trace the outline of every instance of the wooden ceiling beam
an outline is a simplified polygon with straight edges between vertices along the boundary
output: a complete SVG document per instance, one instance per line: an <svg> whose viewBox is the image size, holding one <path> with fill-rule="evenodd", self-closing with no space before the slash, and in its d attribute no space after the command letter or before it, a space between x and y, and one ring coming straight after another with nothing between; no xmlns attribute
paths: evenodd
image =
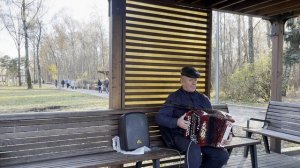
<svg viewBox="0 0 300 168"><path fill-rule="evenodd" d="M205 1L204 3L205 0L195 0L190 4L205 4Z"/></svg>
<svg viewBox="0 0 300 168"><path fill-rule="evenodd" d="M240 10L239 12L244 13L254 13L254 11L263 10L267 10L265 9L273 6L280 5L284 3L291 1L289 0L272 0L274 1L269 1L266 3L259 6L255 6L244 10Z"/></svg>
<svg viewBox="0 0 300 168"><path fill-rule="evenodd" d="M176 0L176 3L180 3L185 0Z"/></svg>
<svg viewBox="0 0 300 168"><path fill-rule="evenodd" d="M293 13L293 11L295 11L300 10L300 4L298 5L293 7L280 9L275 11L270 12L264 15L266 16L270 16L270 17L286 13Z"/></svg>
<svg viewBox="0 0 300 168"><path fill-rule="evenodd" d="M196 0L176 0L176 3L183 4L191 4Z"/></svg>
<svg viewBox="0 0 300 168"><path fill-rule="evenodd" d="M229 0L211 0L213 1L209 1L207 4L208 7L211 8L212 8L220 4L227 2Z"/></svg>
<svg viewBox="0 0 300 168"><path fill-rule="evenodd" d="M276 13L278 11L284 11L281 13L285 13L285 11L290 11L294 8L300 5L299 2L292 1L288 1L288 2L281 3L276 5L270 6L263 9L252 11L254 12L250 12L252 13L265 16L272 13Z"/></svg>
<svg viewBox="0 0 300 168"><path fill-rule="evenodd" d="M254 0L250 1L247 1L241 4L235 5L230 8L224 10L232 10L236 12L238 12L252 8L256 8L260 6L264 5L274 0L267 0L263 1L259 0Z"/></svg>
<svg viewBox="0 0 300 168"><path fill-rule="evenodd" d="M221 4L219 4L215 6L214 7L214 8L222 10L226 8L229 8L235 5L240 4L246 1L247 0L230 0Z"/></svg>
<svg viewBox="0 0 300 168"><path fill-rule="evenodd" d="M300 5L298 0L150 0L148 1L166 2L164 3L174 4L180 6L184 6L201 9L206 9L210 10L210 9L243 15L247 15L252 16L261 17L265 19L271 19L274 17L294 17L299 15Z"/></svg>

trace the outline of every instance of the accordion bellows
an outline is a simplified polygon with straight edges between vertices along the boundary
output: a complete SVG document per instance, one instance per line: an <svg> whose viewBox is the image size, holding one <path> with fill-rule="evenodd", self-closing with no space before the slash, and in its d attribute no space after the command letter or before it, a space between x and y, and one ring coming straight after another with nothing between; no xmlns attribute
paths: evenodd
<svg viewBox="0 0 300 168"><path fill-rule="evenodd" d="M227 120L226 116L216 110L210 110L210 114L205 113L205 111L199 110L191 110L187 112L186 116L186 120L190 121L191 124L187 130L185 130L185 137L189 138L196 143L197 143L201 146L205 146L222 147L227 143L230 141L230 134L232 126L231 122Z"/></svg>

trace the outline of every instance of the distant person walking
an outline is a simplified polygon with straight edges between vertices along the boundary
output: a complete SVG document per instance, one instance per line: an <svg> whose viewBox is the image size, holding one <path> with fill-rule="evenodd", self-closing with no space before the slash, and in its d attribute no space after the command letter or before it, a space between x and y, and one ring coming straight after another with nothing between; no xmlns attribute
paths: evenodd
<svg viewBox="0 0 300 168"><path fill-rule="evenodd" d="M70 80L68 78L66 81L67 88L71 87L70 86Z"/></svg>
<svg viewBox="0 0 300 168"><path fill-rule="evenodd" d="M102 87L101 89L102 84L101 80L98 80L98 84L97 82L99 93L102 93Z"/></svg>
<svg viewBox="0 0 300 168"><path fill-rule="evenodd" d="M55 87L57 88L58 81L56 79L55 82Z"/></svg>
<svg viewBox="0 0 300 168"><path fill-rule="evenodd" d="M63 79L61 82L62 87L64 88L65 82Z"/></svg>
<svg viewBox="0 0 300 168"><path fill-rule="evenodd" d="M109 91L109 81L107 77L104 81L104 85L106 93L110 92Z"/></svg>
<svg viewBox="0 0 300 168"><path fill-rule="evenodd" d="M70 85L71 89L75 89L75 80L70 80Z"/></svg>

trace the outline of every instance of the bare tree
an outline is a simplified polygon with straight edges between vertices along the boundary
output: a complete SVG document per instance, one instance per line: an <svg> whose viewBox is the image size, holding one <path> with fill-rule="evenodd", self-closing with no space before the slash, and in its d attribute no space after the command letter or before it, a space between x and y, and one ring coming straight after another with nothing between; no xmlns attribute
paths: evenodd
<svg viewBox="0 0 300 168"><path fill-rule="evenodd" d="M87 83L91 83L100 78L99 71L104 71L105 73L108 69L108 36L106 33L104 25L100 17L96 16L93 17L94 19L86 23L80 23L62 12L59 13L60 17L56 17L51 21L52 27L48 33L43 36L43 43L41 49L41 53L43 53L42 59L43 65L47 65L42 69L48 69L46 68L55 64L58 71L58 76L62 79L67 79L76 80L77 82L82 84Z"/></svg>
<svg viewBox="0 0 300 168"><path fill-rule="evenodd" d="M240 66L242 58L241 60L241 53L242 55L241 49L240 45L241 47L241 17L242 16L238 15L238 38L237 36L238 40L238 45L237 43L238 47L238 55L237 53L238 58L237 61L239 65Z"/></svg>
<svg viewBox="0 0 300 168"><path fill-rule="evenodd" d="M248 62L250 63L254 63L254 54L253 39L253 19L252 17L248 17L248 23L249 25L248 32L249 48L249 55Z"/></svg>
<svg viewBox="0 0 300 168"><path fill-rule="evenodd" d="M32 85L30 72L29 67L29 54L28 37L28 30L33 23L33 20L35 20L39 13L42 6L42 2L44 1L40 0L39 2L35 3L35 1L33 0L27 3L26 4L26 0L22 0L21 12L23 27L25 43L25 59L26 57L25 63L26 79L27 83L27 87L28 89L32 89ZM30 12L31 14L31 15L29 14Z"/></svg>
<svg viewBox="0 0 300 168"><path fill-rule="evenodd" d="M266 23L267 37L267 43L269 48L271 49L272 45L270 44L272 44L271 41L272 43L271 38L271 31L272 27L271 26L271 22L268 21L267 25Z"/></svg>
<svg viewBox="0 0 300 168"><path fill-rule="evenodd" d="M38 18L38 32L37 37L36 52L37 63L38 69L38 78L39 86L41 89L42 83L41 78L42 80L41 73L40 59L40 55L39 50L41 41L42 29L42 24Z"/></svg>
<svg viewBox="0 0 300 168"><path fill-rule="evenodd" d="M6 9L2 9L0 15L1 19L5 29L6 29L13 40L18 54L18 85L21 86L22 86L21 73L21 51L22 37L23 39L22 33L21 14L19 10L13 9L11 5L6 5Z"/></svg>
<svg viewBox="0 0 300 168"><path fill-rule="evenodd" d="M32 89L32 85L29 64L30 66L29 57L28 34L28 30L34 23L34 21L42 9L43 0L32 0L28 1L24 0L5 0L6 6L10 6L16 10L16 11L20 10L18 11L19 16L15 18L11 18L14 20L17 19L21 18L20 19L22 23L23 33L25 48L25 70L27 86L28 89Z"/></svg>
<svg viewBox="0 0 300 168"><path fill-rule="evenodd" d="M40 58L39 50L41 41L42 31L42 24L39 18L37 18L34 25L31 28L29 32L29 38L32 44L32 46L33 52L32 50L33 56L33 62L34 66L33 71L33 76L34 80L33 80L35 83L37 78L38 80L39 86L41 89L41 79L42 79L41 75ZM36 68L38 72L36 74Z"/></svg>
<svg viewBox="0 0 300 168"><path fill-rule="evenodd" d="M236 94L236 90L235 84L233 80L239 79L241 72L245 73L245 69L251 75L250 77L257 75L253 70L249 70L245 67L249 67L246 63L250 63L250 55L252 55L251 59L255 64L253 55L255 55L255 58L262 57L257 64L261 65L264 63L265 57L271 53L268 49L267 43L262 43L262 41L266 41L267 37L265 28L266 28L264 21L258 20L258 18L253 18L252 24L249 21L248 17L244 16L240 16L231 14L226 14L222 13L221 16L220 27L221 25L220 38L221 55L220 60L220 85L221 91L225 92L225 94L230 96ZM246 85L253 86L251 82L248 82ZM253 40L252 41L248 38L252 36ZM249 47L250 43L252 43L252 47ZM248 50L253 47L252 51ZM213 55L217 52L212 52ZM214 51L214 48L211 50ZM251 26L253 24L255 26ZM213 47L216 45L212 45Z"/></svg>
<svg viewBox="0 0 300 168"><path fill-rule="evenodd" d="M47 64L52 64L53 61L55 65L55 67L57 70L57 79L56 79L59 83L62 79L61 75L62 73L62 61L60 57L58 56L60 55L58 49L58 47L56 43L58 41L55 41L55 37L54 37L50 35L45 34L45 36L43 38L44 43L43 44L42 49L44 50L43 52L48 54L51 57L47 60ZM61 87L61 85L57 85L59 86L60 89Z"/></svg>

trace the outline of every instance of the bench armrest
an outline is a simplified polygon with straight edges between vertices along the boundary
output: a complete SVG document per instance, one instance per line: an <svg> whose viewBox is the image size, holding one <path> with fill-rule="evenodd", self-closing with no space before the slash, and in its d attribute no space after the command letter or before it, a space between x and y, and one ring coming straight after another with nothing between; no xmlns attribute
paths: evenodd
<svg viewBox="0 0 300 168"><path fill-rule="evenodd" d="M251 120L255 121L264 122L264 126L262 127L267 127L270 123L270 121L266 120L259 119L253 118L251 118L247 120L247 128L249 128L250 122Z"/></svg>

